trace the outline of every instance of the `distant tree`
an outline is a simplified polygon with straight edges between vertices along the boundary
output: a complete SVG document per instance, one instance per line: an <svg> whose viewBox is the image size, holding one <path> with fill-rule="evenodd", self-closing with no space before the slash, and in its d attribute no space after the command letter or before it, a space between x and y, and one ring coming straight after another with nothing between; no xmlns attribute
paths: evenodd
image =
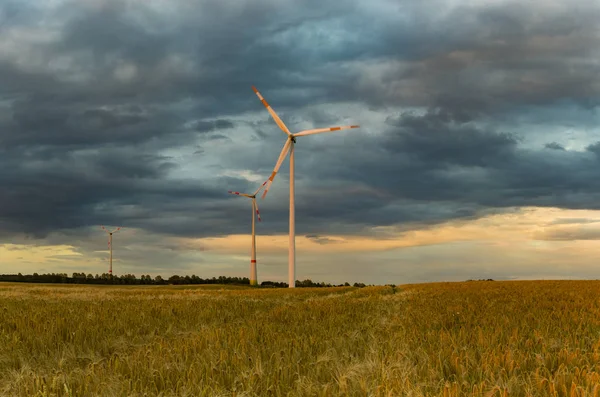
<svg viewBox="0 0 600 397"><path fill-rule="evenodd" d="M181 277L177 275L173 275L168 279L168 283L170 284L177 285L181 283Z"/></svg>
<svg viewBox="0 0 600 397"><path fill-rule="evenodd" d="M250 281L248 277L238 277L222 276L203 279L195 275L187 276L172 275L167 281L159 275L153 278L149 275L141 275L139 279L133 274L113 275L106 273L93 275L82 272L74 272L71 277L64 273L57 273L24 275L20 273L16 274L8 274L0 275L0 281L15 282L44 283L97 284L132 285L144 284L155 285L164 285L168 283L176 285L188 284L216 284L249 285ZM295 282L298 287L332 287L332 284L323 282L314 282L309 279ZM283 282L263 281L260 287L271 288L287 288L288 284Z"/></svg>

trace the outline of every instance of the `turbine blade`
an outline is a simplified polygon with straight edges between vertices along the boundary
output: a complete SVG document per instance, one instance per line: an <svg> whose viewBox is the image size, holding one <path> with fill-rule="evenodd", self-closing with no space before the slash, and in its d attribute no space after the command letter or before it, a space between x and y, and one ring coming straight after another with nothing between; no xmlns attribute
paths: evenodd
<svg viewBox="0 0 600 397"><path fill-rule="evenodd" d="M268 191L278 171L286 157L289 152L291 141L289 138L284 145L274 169L269 179L262 196L263 200L265 198Z"/></svg>
<svg viewBox="0 0 600 397"><path fill-rule="evenodd" d="M269 180L268 178L254 193L253 196L256 196L261 189L263 189Z"/></svg>
<svg viewBox="0 0 600 397"><path fill-rule="evenodd" d="M116 228L115 231L114 229L112 233L114 233L120 230L122 228L120 227Z"/></svg>
<svg viewBox="0 0 600 397"><path fill-rule="evenodd" d="M272 183L271 179L270 181L269 179L268 182L263 193L261 197L263 200L266 196L268 191L269 190Z"/></svg>
<svg viewBox="0 0 600 397"><path fill-rule="evenodd" d="M240 196L242 196L246 197L251 198L251 196L247 194L241 193L240 192L228 191L228 193Z"/></svg>
<svg viewBox="0 0 600 397"><path fill-rule="evenodd" d="M271 115L281 130L285 132L288 136L289 135L291 134L288 128L287 127L271 107L254 86L252 86L253 91L254 91L263 104Z"/></svg>
<svg viewBox="0 0 600 397"><path fill-rule="evenodd" d="M303 136L322 133L326 132L330 132L347 129L357 128L361 127L357 125L352 125L350 126L341 126L337 127L325 128L307 130L297 133L296 133L292 135L296 137L299 136Z"/></svg>
<svg viewBox="0 0 600 397"><path fill-rule="evenodd" d="M253 203L255 212L258 220L260 222L262 221L258 207L256 200L257 199L253 199Z"/></svg>

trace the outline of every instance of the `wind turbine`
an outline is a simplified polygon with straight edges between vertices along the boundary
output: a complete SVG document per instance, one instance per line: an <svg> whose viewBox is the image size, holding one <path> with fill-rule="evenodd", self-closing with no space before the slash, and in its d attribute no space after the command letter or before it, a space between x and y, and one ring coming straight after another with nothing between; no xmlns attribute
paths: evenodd
<svg viewBox="0 0 600 397"><path fill-rule="evenodd" d="M240 196L243 196L252 199L252 240L251 255L250 278L250 285L257 285L256 250L255 227L255 216L261 223L261 219L257 203L256 202L256 196L260 190L264 187L267 182L266 180L252 195L232 191L228 191L228 193Z"/></svg>
<svg viewBox="0 0 600 397"><path fill-rule="evenodd" d="M287 138L273 171L267 182L262 198L264 199L280 167L289 152L290 170L290 186L289 229L289 241L288 274L289 288L295 288L295 210L294 197L295 193L294 186L294 147L297 137L322 133L354 128L359 128L358 125L332 127L306 130L292 134L287 127L255 87L251 87L271 115L279 128L287 134Z"/></svg>
<svg viewBox="0 0 600 397"><path fill-rule="evenodd" d="M108 245L110 252L110 260L109 275L112 276L112 268L113 254L112 241L113 233L119 232L118 231L122 228L120 227L119 227L114 230L110 232L103 226L100 227L109 235L108 241Z"/></svg>

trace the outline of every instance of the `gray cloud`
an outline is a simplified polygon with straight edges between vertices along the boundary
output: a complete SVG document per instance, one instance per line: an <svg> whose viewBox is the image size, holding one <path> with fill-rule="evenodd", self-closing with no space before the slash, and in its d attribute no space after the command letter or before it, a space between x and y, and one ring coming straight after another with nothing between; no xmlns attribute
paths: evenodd
<svg viewBox="0 0 600 397"><path fill-rule="evenodd" d="M196 131L201 132L211 132L216 130L225 129L230 129L234 127L234 124L228 120L219 119L212 121L198 121L194 123L193 127Z"/></svg>
<svg viewBox="0 0 600 397"><path fill-rule="evenodd" d="M596 228L584 227L580 226L578 227L574 227L562 228L554 230L550 230L537 236L538 240L559 241L586 240L600 240L600 229Z"/></svg>
<svg viewBox="0 0 600 397"><path fill-rule="evenodd" d="M362 129L298 139L297 150L297 229L319 243L329 243L323 235L367 233L370 227L395 225L406 231L456 219L470 219L518 206L549 206L597 209L600 197L598 136L593 135L600 96L597 23L600 7L594 2L581 2L578 7L513 4L450 7L443 2L423 2L392 9L388 4L345 1L328 4L260 1L232 6L217 1L183 2L161 9L157 5L112 1L88 3L68 2L56 7L3 2L0 18L0 181L5 193L0 196L0 235L6 240L23 233L39 238L58 228L65 231L101 224L126 224L153 233L195 237L247 233L248 203L227 195L227 190L252 191L269 175L285 138L249 87L255 84L293 130L358 122ZM261 226L262 235L287 232L287 167L285 163L267 200L259 202L265 221ZM524 146L534 133L519 122L540 126L568 119L569 129L588 131L578 146L587 150L570 149L566 142L545 138L536 150ZM40 24L42 15L55 22L50 26Z"/></svg>
<svg viewBox="0 0 600 397"><path fill-rule="evenodd" d="M545 145L545 148L555 150L562 150L562 151L566 150L563 146L555 142L552 142Z"/></svg>
<svg viewBox="0 0 600 397"><path fill-rule="evenodd" d="M578 218L561 218L550 222L550 225L560 225L579 224L587 224L600 222L600 221L594 219Z"/></svg>
<svg viewBox="0 0 600 397"><path fill-rule="evenodd" d="M330 238L322 236L315 234L307 234L305 237L318 244L323 245L330 244L334 244L337 242L336 241Z"/></svg>

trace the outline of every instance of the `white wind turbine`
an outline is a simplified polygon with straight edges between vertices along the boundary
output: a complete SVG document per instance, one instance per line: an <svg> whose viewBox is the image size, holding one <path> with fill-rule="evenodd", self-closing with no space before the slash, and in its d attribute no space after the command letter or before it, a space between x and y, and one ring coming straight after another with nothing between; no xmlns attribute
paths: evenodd
<svg viewBox="0 0 600 397"><path fill-rule="evenodd" d="M122 227L119 227L114 230L110 232L103 226L100 227L108 234L108 245L110 252L110 260L109 275L112 276L112 266L113 258L112 237L114 233L118 232L121 228Z"/></svg>
<svg viewBox="0 0 600 397"><path fill-rule="evenodd" d="M286 133L288 138L285 143L272 173L267 182L265 190L262 197L264 199L280 167L288 153L290 161L290 197L289 220L289 241L288 274L289 288L295 288L295 229L294 178L294 145L296 142L296 137L316 134L360 127L358 125L344 126L306 130L292 134L287 127L254 86L251 87L271 115L280 129Z"/></svg>
<svg viewBox="0 0 600 397"><path fill-rule="evenodd" d="M227 191L231 194L242 196L252 199L252 240L251 255L250 278L250 285L257 285L256 250L255 227L255 216L261 223L261 219L257 203L256 202L256 196L260 190L264 187L267 182L266 180L252 195L231 191Z"/></svg>

